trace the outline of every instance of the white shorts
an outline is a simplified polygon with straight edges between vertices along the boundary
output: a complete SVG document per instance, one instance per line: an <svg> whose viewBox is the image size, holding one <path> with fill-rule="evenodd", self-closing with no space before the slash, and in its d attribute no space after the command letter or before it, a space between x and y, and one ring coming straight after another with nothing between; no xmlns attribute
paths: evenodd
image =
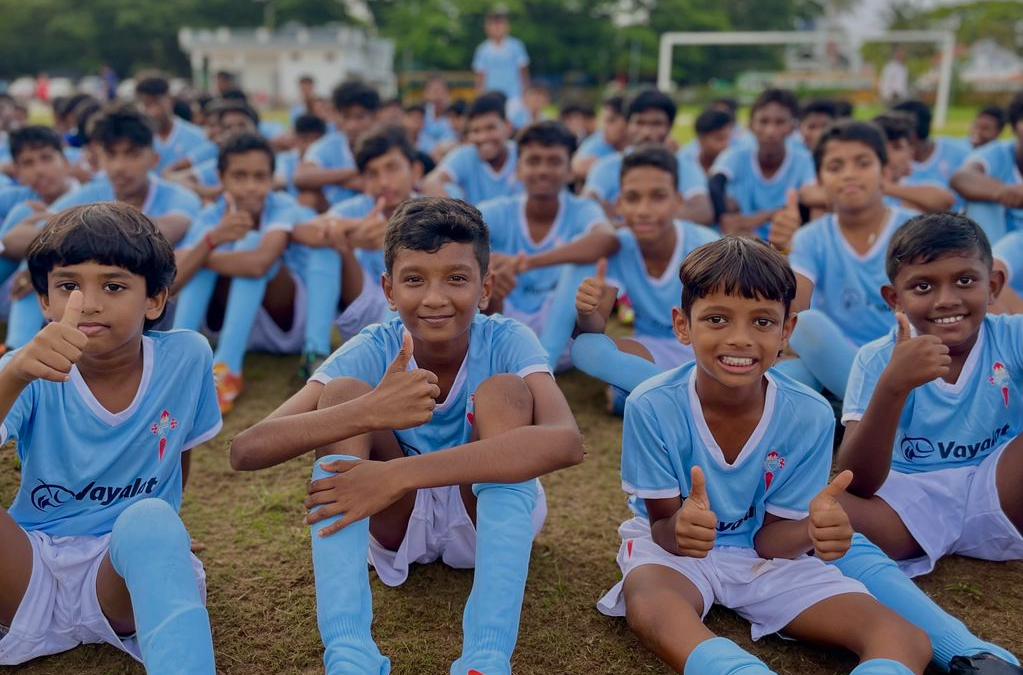
<svg viewBox="0 0 1023 675"><path fill-rule="evenodd" d="M805 556L795 559L763 559L752 549L737 547L715 547L705 559L671 555L652 540L648 520L637 517L622 524L618 531L623 540L617 559L623 578L598 602L597 609L609 616L625 616L624 579L633 570L644 565L660 565L676 571L696 586L703 598L703 616L715 603L733 610L751 623L752 640L780 631L806 609L828 598L847 593L869 593L861 583L846 577L836 568L814 557Z"/></svg>
<svg viewBox="0 0 1023 675"><path fill-rule="evenodd" d="M996 486L996 465L1005 450L1006 443L977 465L907 475L892 471L876 495L891 506L925 553L920 558L898 561L900 568L910 577L929 573L941 557L952 554L994 561L1023 559L1023 537L1002 510Z"/></svg>
<svg viewBox="0 0 1023 675"><path fill-rule="evenodd" d="M683 344L672 338L665 338L646 335L634 335L629 338L643 345L653 357L655 364L663 371L671 369L688 363L694 360L694 353L691 346Z"/></svg>
<svg viewBox="0 0 1023 675"><path fill-rule="evenodd" d="M461 569L472 569L475 565L476 530L462 500L459 486L419 489L404 538L397 551L388 550L370 536L368 561L375 569L381 581L388 586L399 586L407 579L410 563L427 564L439 559L452 568ZM543 526L547 513L545 494L542 486L537 480L538 490L537 501L532 513L535 537Z"/></svg>
<svg viewBox="0 0 1023 675"><path fill-rule="evenodd" d="M378 323L384 320L389 309L379 278L373 276L363 269L363 289L359 296L340 313L335 322L344 341L356 335L365 327Z"/></svg>
<svg viewBox="0 0 1023 675"><path fill-rule="evenodd" d="M539 338L542 334L554 300L554 295L552 292L545 300L538 311L528 312L516 308L513 303L506 300L503 304L502 315L515 320L529 327ZM573 340L569 339L563 352L558 360L555 370L561 372L571 369L573 365L570 351Z"/></svg>
<svg viewBox="0 0 1023 675"><path fill-rule="evenodd" d="M110 534L99 537L52 537L36 530L27 533L33 552L32 571L29 585L8 632L0 641L0 665L17 665L35 658L67 651L81 644L107 643L142 661L136 636L122 637L115 632L102 612L96 593L96 579L102 561L109 548ZM202 563L192 554L191 560L197 583L204 602L206 597L206 579Z"/></svg>
<svg viewBox="0 0 1023 675"><path fill-rule="evenodd" d="M300 277L293 271L288 269L295 286L293 302L293 320L290 328L286 331L278 325L264 307L260 306L249 337L248 350L276 354L300 354L304 348L307 311L306 289Z"/></svg>

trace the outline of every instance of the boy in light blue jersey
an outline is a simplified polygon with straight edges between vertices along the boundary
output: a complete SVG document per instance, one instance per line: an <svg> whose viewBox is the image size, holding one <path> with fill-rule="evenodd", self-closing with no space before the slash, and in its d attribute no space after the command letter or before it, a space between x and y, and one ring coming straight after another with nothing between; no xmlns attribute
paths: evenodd
<svg viewBox="0 0 1023 675"><path fill-rule="evenodd" d="M716 109L707 109L700 114L695 121L694 126L696 137L689 143L680 148L676 155L681 165L685 163L697 163L702 171L707 175L719 155L729 147L735 122L734 118L727 112Z"/></svg>
<svg viewBox="0 0 1023 675"><path fill-rule="evenodd" d="M601 159L624 149L628 142L626 133L627 121L624 112L624 96L616 95L607 98L602 102L600 128L582 141L572 158L573 182L584 183L589 172L595 163Z"/></svg>
<svg viewBox="0 0 1023 675"><path fill-rule="evenodd" d="M295 173L294 181L297 188L303 192L302 202L320 212L360 193L362 186L352 152L360 139L375 123L381 104L379 93L372 87L359 81L348 81L337 85L332 94L333 105L337 118L337 130L327 134L308 149Z"/></svg>
<svg viewBox="0 0 1023 675"><path fill-rule="evenodd" d="M147 119L133 107L114 105L96 119L90 140L98 146L103 177L98 178L61 196L47 209L51 215L70 207L104 201L117 201L133 206L153 221L173 246L181 240L200 208L199 197L184 188L156 177L152 172L158 160L153 144L153 133ZM43 317L34 293L26 291L12 305L6 342L8 347L19 347L27 343L43 324ZM40 222L22 228L40 226ZM31 235L30 230L23 234Z"/></svg>
<svg viewBox="0 0 1023 675"><path fill-rule="evenodd" d="M799 110L799 119L796 129L789 135L787 142L790 147L807 151L812 154L819 138L826 128L837 120L837 109L833 100L829 99L815 99L801 106Z"/></svg>
<svg viewBox="0 0 1023 675"><path fill-rule="evenodd" d="M295 173L305 154L310 147L326 135L327 129L325 121L314 115L301 115L295 120L294 127L295 147L289 150L277 154L277 167L275 173L275 188L284 190L296 198L300 197L300 192L294 183Z"/></svg>
<svg viewBox="0 0 1023 675"><path fill-rule="evenodd" d="M727 237L694 250L681 265L681 308L673 309L673 326L678 339L691 345L697 361L653 377L633 391L626 403L621 466L623 490L644 501L646 514L625 522L618 530L623 540L617 558L624 578L597 603L603 614L627 617L631 630L676 672L692 675L768 675L770 667L731 641L712 634L701 621L715 603L733 609L750 622L753 640L782 630L788 637L854 650L861 661L853 674L921 674L932 654L925 634L876 601L862 585L824 562L841 558L850 547L854 531L838 500L853 475L845 471L828 484L834 424L831 406L819 395L771 368L797 320L789 311L797 287L784 257L765 244L747 237Z"/></svg>
<svg viewBox="0 0 1023 675"><path fill-rule="evenodd" d="M669 136L676 114L676 106L669 96L653 88L643 88L633 94L625 103L625 109L629 147L622 151L598 160L590 170L582 194L600 201L609 217L617 220L614 204L620 194L622 159L635 146L646 143L664 144ZM708 225L713 221L713 212L707 190L706 175L693 160L679 163L677 189L682 198L678 218Z"/></svg>
<svg viewBox="0 0 1023 675"><path fill-rule="evenodd" d="M390 672L389 660L381 655L371 636L372 608L366 558L387 586L404 583L411 564L442 560L451 567L475 569L473 588L465 608L463 652L450 668L451 675L510 675L532 540L544 520L545 500L536 477L582 461L581 439L567 404L546 366L546 357L532 332L508 318L483 316L491 290L488 232L477 209L453 199L419 198L406 201L390 219L386 236L386 273L383 283L388 302L400 318L370 327L337 351L299 392L266 419L237 436L232 443L232 466L249 470L272 466L318 448L308 500L319 622L327 675Z"/></svg>
<svg viewBox="0 0 1023 675"><path fill-rule="evenodd" d="M979 109L972 120L968 139L972 148L977 149L989 143L997 140L1005 127L1007 119L1007 111L998 105L988 105Z"/></svg>
<svg viewBox="0 0 1023 675"><path fill-rule="evenodd" d="M799 313L799 321L790 341L793 350L800 358L780 362L779 369L817 390L824 386L838 398L843 398L852 363L859 347L885 334L895 322L892 313L879 292L885 281L885 253L889 242L899 227L917 213L905 209L884 206L882 189L883 173L887 160L885 139L880 130L870 123L846 120L829 127L820 138L814 156L819 182L834 210L798 229L791 239L790 263L796 275L798 291L793 309ZM794 201L790 206L793 223L800 221ZM782 250L789 248L788 241L774 241Z"/></svg>
<svg viewBox="0 0 1023 675"><path fill-rule="evenodd" d="M477 205L486 200L518 194L522 189L521 182L516 178L517 152L514 142L510 141L511 129L504 112L505 105L503 96L496 92L489 92L476 98L468 110L468 142L450 151L423 182L423 193L434 196L445 196L453 191L470 203Z"/></svg>
<svg viewBox="0 0 1023 675"><path fill-rule="evenodd" d="M968 155L963 165L951 178L952 185L967 201L966 212L983 227L990 240L996 244L1007 233L1023 229L1023 147L1023 93L1016 95L1008 107L1009 126L1013 136L1011 140L993 141L975 150Z"/></svg>
<svg viewBox="0 0 1023 675"><path fill-rule="evenodd" d="M500 313L523 322L541 336L560 282L567 278L561 264L544 264L540 256L575 242L577 247L585 237L595 252L585 262L594 263L601 253L617 249L614 231L600 207L593 201L570 194L565 188L570 178L570 162L576 139L561 122L546 121L526 126L517 137L518 159L517 173L526 188L525 195L489 200L479 206L490 231L495 289L488 311ZM559 292L571 293L574 289L570 287ZM510 267L508 278L503 267Z"/></svg>
<svg viewBox="0 0 1023 675"><path fill-rule="evenodd" d="M151 332L164 311L175 269L172 248L149 219L124 204L105 203L72 208L53 218L30 248L28 257L32 280L51 323L26 345L0 361L2 400L0 438L16 440L23 480L9 511L0 513L0 665L15 665L85 643L107 643L143 662L149 674L215 674L209 618L204 606L205 578L201 563L189 551L189 537L178 515L191 449L215 437L221 426L210 368L210 351L202 337L186 332Z"/></svg>
<svg viewBox="0 0 1023 675"><path fill-rule="evenodd" d="M911 183L906 180L912 171L914 151L911 142L916 133L914 118L908 113L897 111L888 111L872 119L885 135L888 161L885 167L883 184L884 202L886 206L912 209L923 213L948 211L954 207L956 198L954 193L949 187L931 183L923 184Z"/></svg>
<svg viewBox="0 0 1023 675"><path fill-rule="evenodd" d="M604 260L599 261L595 275L592 267L580 268L579 274L591 274L575 285L577 289L574 299L576 340L572 348L573 361L578 368L626 392L651 374L681 365L693 359L689 347L675 340L669 310L677 301L682 289L677 273L682 260L694 249L719 237L711 228L675 219L680 198L675 190L677 166L674 155L664 147L643 146L626 156L622 166L622 191L617 206L627 226L618 230L615 250ZM603 335L614 300L623 292L628 294L635 312L635 332L631 338L611 338ZM555 344L553 332L560 324L553 325L544 334L543 345ZM572 304L572 295L568 294L568 303L560 297L553 311L559 317L563 306Z"/></svg>
<svg viewBox="0 0 1023 675"><path fill-rule="evenodd" d="M529 58L524 45L520 40L509 35L509 23L506 9L496 6L488 12L485 22L486 41L477 46L472 59L472 68L475 73L476 91L480 93L487 91L500 91L505 97L507 105L506 113L509 118L515 118L522 107L522 97L529 84Z"/></svg>
<svg viewBox="0 0 1023 675"><path fill-rule="evenodd" d="M155 131L153 146L158 158L155 170L159 174L168 166L187 155L191 150L208 142L204 132L201 128L173 115L173 103L167 80L159 75L147 74L141 76L136 85L135 92L142 111L151 122Z"/></svg>
<svg viewBox="0 0 1023 675"><path fill-rule="evenodd" d="M768 241L773 216L785 206L789 190L801 191L816 181L812 156L807 151L787 146L786 140L794 129L799 110L795 96L789 90L769 89L760 94L751 108L751 129L756 139L756 144L731 147L719 155L710 171L709 185L721 231L725 234L753 234Z"/></svg>
<svg viewBox="0 0 1023 675"><path fill-rule="evenodd" d="M203 199L209 201L219 196L222 191L219 178L218 163L220 144L233 135L244 132L258 132L259 114L245 102L234 100L224 100L211 107L210 114L216 116L215 133L211 142L197 148L184 159L169 166L163 173L168 179L182 185L198 194Z"/></svg>
<svg viewBox="0 0 1023 675"><path fill-rule="evenodd" d="M961 139L939 138L931 139L932 110L924 103L917 100L908 100L897 104L891 109L908 113L913 116L915 123L914 137L911 142L914 148L914 156L910 175L904 180L911 185L935 185L948 189L952 175L962 166L971 149L969 143ZM962 198L955 194L955 202L951 210L960 210L964 204Z"/></svg>
<svg viewBox="0 0 1023 675"><path fill-rule="evenodd" d="M274 153L267 140L253 132L241 132L225 140L220 150L219 173L226 195L201 211L178 253L178 272L174 287L180 290L174 321L175 328L198 330L207 318L207 325L218 323L209 317L223 314L213 367L221 413L227 414L242 391L242 364L247 350L303 355L306 360L322 359L329 353L331 327L340 291L340 280L323 258L331 253L290 245L290 233L297 224L314 218L316 214L288 194L273 192Z"/></svg>

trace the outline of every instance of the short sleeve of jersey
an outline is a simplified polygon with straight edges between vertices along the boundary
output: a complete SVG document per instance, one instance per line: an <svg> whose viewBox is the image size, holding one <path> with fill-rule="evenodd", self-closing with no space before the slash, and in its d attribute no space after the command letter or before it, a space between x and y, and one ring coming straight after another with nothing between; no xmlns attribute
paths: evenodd
<svg viewBox="0 0 1023 675"><path fill-rule="evenodd" d="M482 53L485 43L481 43L475 49L472 61L472 69L475 71L480 71L484 70L483 57Z"/></svg>
<svg viewBox="0 0 1023 675"><path fill-rule="evenodd" d="M215 382L212 369L213 363L213 355L208 341L197 332L194 336L195 349L202 352L202 357L204 368L200 371L204 379L200 392L191 433L184 443L182 450L188 450L214 438L222 427L222 418L218 402Z"/></svg>
<svg viewBox="0 0 1023 675"><path fill-rule="evenodd" d="M811 185L817 182L815 167L812 157L807 150L801 149L797 152L798 167L795 175L794 186L797 188L807 185Z"/></svg>
<svg viewBox="0 0 1023 675"><path fill-rule="evenodd" d="M510 38L515 49L515 57L516 65L520 68L529 64L530 62L526 49L523 42L515 38Z"/></svg>
<svg viewBox="0 0 1023 675"><path fill-rule="evenodd" d="M193 247L202 239L205 234L219 223L222 211L216 202L208 205L201 210L193 220L179 246L180 248L185 249Z"/></svg>
<svg viewBox="0 0 1023 675"><path fill-rule="evenodd" d="M393 350L396 355L399 348L398 343L403 329L398 320L370 326L345 343L328 358L312 376L310 380L325 384L338 377L352 377L375 387L383 377L390 361L388 343L392 341L391 332L398 336L393 338Z"/></svg>
<svg viewBox="0 0 1023 675"><path fill-rule="evenodd" d="M687 477L677 476L670 457L672 450L668 447L661 433L655 412L646 398L630 396L626 401L623 431L621 468L623 491L642 499L664 499L681 496L681 485L688 485Z"/></svg>
<svg viewBox="0 0 1023 675"><path fill-rule="evenodd" d="M6 443L10 438L19 438L24 436L25 428L30 425L34 410L36 397L36 388L35 383L30 383L21 393L0 425L0 444ZM15 352L8 352L0 361L0 370L6 367L14 356ZM21 449L19 445L19 456L21 456Z"/></svg>
<svg viewBox="0 0 1023 675"><path fill-rule="evenodd" d="M822 406L809 405L799 409L813 415L814 419L799 420L798 427L807 431L815 430L817 434L805 433L805 442L811 444L801 455L795 466L786 466L784 471L779 472L781 480L778 485L771 493L765 504L766 511L778 517L797 520L807 516L810 502L827 484L831 466L835 423L832 411Z"/></svg>
<svg viewBox="0 0 1023 675"><path fill-rule="evenodd" d="M594 200L587 198L581 198L577 202L573 237L578 237L588 232L598 224L607 222L607 218L602 208Z"/></svg>
<svg viewBox="0 0 1023 675"><path fill-rule="evenodd" d="M306 152L304 160L323 168L353 168L355 164L346 137L339 133L329 134L314 143Z"/></svg>
<svg viewBox="0 0 1023 675"><path fill-rule="evenodd" d="M588 173L584 188L583 193L591 193L604 200L608 200L609 196L615 192L620 179L620 161L615 161L616 155L610 155L597 161Z"/></svg>
<svg viewBox="0 0 1023 675"><path fill-rule="evenodd" d="M822 267L823 261L820 255L819 246L820 237L826 224L825 220L810 224L797 230L793 239L792 248L788 256L790 265L794 272L805 277L812 283L816 285L823 272Z"/></svg>
<svg viewBox="0 0 1023 675"><path fill-rule="evenodd" d="M207 141L197 145L185 153L185 158L187 158L193 166L200 164L211 159L216 159L219 152L218 146L214 142Z"/></svg>
<svg viewBox="0 0 1023 675"><path fill-rule="evenodd" d="M524 325L512 320L505 320L496 330L492 347L496 360L494 372L515 374L522 378L537 372L550 372L547 355L535 333Z"/></svg>
<svg viewBox="0 0 1023 675"><path fill-rule="evenodd" d="M464 184L467 180L469 175L473 169L473 156L475 152L475 146L466 144L458 147L447 154L441 162L440 166L444 169L454 182Z"/></svg>
<svg viewBox="0 0 1023 675"><path fill-rule="evenodd" d="M330 208L329 212L333 215L343 218L362 218L366 216L373 207L373 200L365 195L359 195L342 201L336 204Z"/></svg>
<svg viewBox="0 0 1023 675"><path fill-rule="evenodd" d="M5 234L9 231L16 225L30 216L34 213L33 209L23 202L13 207L0 226L0 234Z"/></svg>
<svg viewBox="0 0 1023 675"><path fill-rule="evenodd" d="M843 425L849 421L859 421L865 412L880 377L889 360L892 348L892 336L889 335L862 346L856 356L849 375L843 407L842 421Z"/></svg>
<svg viewBox="0 0 1023 675"><path fill-rule="evenodd" d="M479 204L478 207L485 223L487 224L490 236L491 249L495 252L507 254L515 253L512 249L513 244L510 229L511 225L505 216L507 210L505 198L498 198L485 201Z"/></svg>
<svg viewBox="0 0 1023 675"><path fill-rule="evenodd" d="M1003 237L994 245L993 250L994 257L1006 266L1007 281L1018 293L1023 281L1023 231L1014 231ZM4 222L4 229L8 229L8 223ZM12 211L12 215L16 212Z"/></svg>
<svg viewBox="0 0 1023 675"><path fill-rule="evenodd" d="M742 154L735 148L728 148L717 157L708 175L722 174L730 180L734 180L739 171L738 165Z"/></svg>
<svg viewBox="0 0 1023 675"><path fill-rule="evenodd" d="M975 163L980 165L988 175L1005 183L1006 178L1012 174L1013 153L1011 149L1007 152L1004 143L995 141L971 152L964 160L963 164ZM1009 141L1010 147L1013 142Z"/></svg>
<svg viewBox="0 0 1023 675"><path fill-rule="evenodd" d="M697 163L688 157L683 157L677 153L678 163L678 192L685 198L690 198L708 191L706 175Z"/></svg>
<svg viewBox="0 0 1023 675"><path fill-rule="evenodd" d="M165 210L164 208L161 213L154 213L152 217L158 217L173 214L180 214L192 219L197 216L201 208L201 202L197 195L189 190L176 185L171 185L172 190L168 197Z"/></svg>

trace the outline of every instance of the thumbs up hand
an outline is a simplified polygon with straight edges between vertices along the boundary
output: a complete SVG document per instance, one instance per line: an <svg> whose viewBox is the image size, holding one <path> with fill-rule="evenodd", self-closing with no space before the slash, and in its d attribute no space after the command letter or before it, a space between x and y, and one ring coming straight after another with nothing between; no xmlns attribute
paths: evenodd
<svg viewBox="0 0 1023 675"><path fill-rule="evenodd" d="M848 516L838 500L848 487L853 478L853 472L847 470L842 472L811 501L809 507L808 530L817 557L825 561L833 561L843 556L849 549L853 532Z"/></svg>
<svg viewBox="0 0 1023 675"><path fill-rule="evenodd" d="M951 364L949 349L936 335L925 334L912 337L910 323L905 314L901 311L896 313L898 324L895 347L890 360L882 375L882 381L889 390L901 394L907 394L917 387L947 375Z"/></svg>
<svg viewBox="0 0 1023 675"><path fill-rule="evenodd" d="M36 334L32 341L17 351L5 370L26 384L36 379L43 379L56 382L67 382L72 367L80 358L89 338L78 327L83 309L84 297L81 291L76 289L70 293L60 320L51 322Z"/></svg>
<svg viewBox="0 0 1023 675"><path fill-rule="evenodd" d="M600 258L596 264L596 276L585 278L578 288L576 298L576 309L578 314L582 316L588 316L594 313L600 305L602 301L610 291L610 287L606 282L606 275L608 262L606 258Z"/></svg>
<svg viewBox="0 0 1023 675"><path fill-rule="evenodd" d="M404 429L419 426L430 421L440 393L437 376L430 371L416 368L408 369L413 356L413 338L407 330L404 335L402 347L377 386L368 396L366 411L374 429Z"/></svg>
<svg viewBox="0 0 1023 675"><path fill-rule="evenodd" d="M798 191L794 189L788 189L786 196L786 202L784 207L776 212L772 217L768 237L769 243L780 251L785 252L789 250L792 238L795 233L801 225L802 221L799 210L799 198Z"/></svg>
<svg viewBox="0 0 1023 675"><path fill-rule="evenodd" d="M711 509L704 475L699 466L692 466L690 473L690 491L675 517L676 546L680 555L698 558L706 557L709 551L713 549L716 537L717 525L717 516Z"/></svg>

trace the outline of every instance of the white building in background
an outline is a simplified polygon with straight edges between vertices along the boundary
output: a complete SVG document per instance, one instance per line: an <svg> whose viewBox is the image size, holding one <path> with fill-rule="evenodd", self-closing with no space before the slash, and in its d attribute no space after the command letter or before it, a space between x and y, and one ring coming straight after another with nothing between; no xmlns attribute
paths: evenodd
<svg viewBox="0 0 1023 675"><path fill-rule="evenodd" d="M263 28L249 29L228 28L208 29L181 28L178 35L179 45L190 59L194 85L200 88L212 83L215 73L225 71L234 75L240 87L258 101L298 101L298 78L310 74L316 81L318 93L326 97L337 83L350 78L358 78L377 87L384 98L396 94L396 77L393 69L394 41L369 36L361 29L333 23L317 27L288 24L277 30Z"/></svg>

